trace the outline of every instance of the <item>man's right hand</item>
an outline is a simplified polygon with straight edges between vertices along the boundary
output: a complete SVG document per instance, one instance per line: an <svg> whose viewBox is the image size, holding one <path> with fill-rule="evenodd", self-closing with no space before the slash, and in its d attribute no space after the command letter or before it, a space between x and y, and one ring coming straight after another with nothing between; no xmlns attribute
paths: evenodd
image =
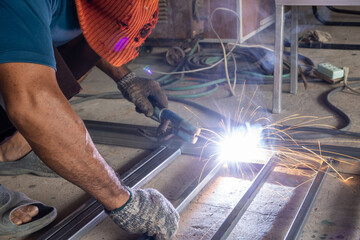
<svg viewBox="0 0 360 240"><path fill-rule="evenodd" d="M125 231L135 234L145 233L149 236L154 236L156 240L167 240L174 236L178 227L179 215L173 206L161 193L154 189L138 189L136 190L128 189L132 196L130 200L124 206L109 213L109 215L114 222Z"/></svg>

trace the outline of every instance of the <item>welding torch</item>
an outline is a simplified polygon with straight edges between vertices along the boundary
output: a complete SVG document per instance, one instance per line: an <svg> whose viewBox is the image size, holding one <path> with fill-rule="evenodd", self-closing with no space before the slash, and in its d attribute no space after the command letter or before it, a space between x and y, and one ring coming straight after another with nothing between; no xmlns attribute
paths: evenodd
<svg viewBox="0 0 360 240"><path fill-rule="evenodd" d="M154 113L152 117L155 121L161 122L165 120L169 120L171 122L172 130L173 134L174 134L186 141L190 143L195 144L200 136L201 130L200 128L193 125L188 122L175 113L170 110L166 108L161 109L157 107L154 107Z"/></svg>

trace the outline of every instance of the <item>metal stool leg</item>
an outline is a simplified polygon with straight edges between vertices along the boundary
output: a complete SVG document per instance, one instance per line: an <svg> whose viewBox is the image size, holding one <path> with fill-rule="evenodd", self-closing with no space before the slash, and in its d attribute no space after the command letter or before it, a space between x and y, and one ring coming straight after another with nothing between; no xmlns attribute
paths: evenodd
<svg viewBox="0 0 360 240"><path fill-rule="evenodd" d="M282 64L283 54L283 45L284 23L284 5L276 5L276 11L275 34L275 50L274 73L274 81L273 100L273 104L272 109L273 113L280 113L281 111L281 105L282 83L282 76L283 68Z"/></svg>
<svg viewBox="0 0 360 240"><path fill-rule="evenodd" d="M290 89L290 93L295 94L297 93L298 89L298 7L296 6L292 6L291 12L292 16L291 23L291 70Z"/></svg>

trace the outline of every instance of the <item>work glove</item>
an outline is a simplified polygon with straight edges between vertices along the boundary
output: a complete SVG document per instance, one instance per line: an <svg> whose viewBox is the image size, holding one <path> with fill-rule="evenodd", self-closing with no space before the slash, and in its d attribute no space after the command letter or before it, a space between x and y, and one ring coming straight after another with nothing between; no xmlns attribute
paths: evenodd
<svg viewBox="0 0 360 240"><path fill-rule="evenodd" d="M117 84L118 88L126 99L135 104L137 113L144 113L148 117L152 117L154 109L152 108L157 105L160 109L168 107L168 101L167 97L160 87L159 83L153 80L149 79L136 77L134 72L128 74L120 80Z"/></svg>
<svg viewBox="0 0 360 240"><path fill-rule="evenodd" d="M146 233L148 236L155 237L156 240L167 240L174 236L178 227L179 215L176 210L172 205L161 193L154 189L144 189L146 190L138 189L136 190L128 189L131 195L129 201L122 207L111 212L107 212L113 221L121 228L129 233L136 234Z"/></svg>

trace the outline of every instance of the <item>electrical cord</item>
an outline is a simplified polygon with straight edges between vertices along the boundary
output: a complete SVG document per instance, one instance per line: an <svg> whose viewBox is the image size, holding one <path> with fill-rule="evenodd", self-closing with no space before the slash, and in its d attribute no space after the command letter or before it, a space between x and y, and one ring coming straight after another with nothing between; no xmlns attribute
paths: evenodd
<svg viewBox="0 0 360 240"><path fill-rule="evenodd" d="M171 75L191 73L198 72L206 70L208 70L215 67L224 61L227 61L227 59L230 55L232 51L236 48L236 44L238 44L240 40L238 38L236 43L229 51L226 55L226 56L210 66L199 69L190 70L180 71L165 72L153 70L154 74L155 73L166 75ZM237 17L239 22L240 20L240 16L234 11L230 9L224 8L218 8L214 10L213 13L218 10L222 10L231 12L235 14ZM224 42L219 37L219 41L222 43ZM226 52L226 49L223 49L221 50ZM216 32L217 36L220 36L217 34ZM225 46L223 45L222 45L223 47Z"/></svg>
<svg viewBox="0 0 360 240"><path fill-rule="evenodd" d="M328 21L320 17L320 15L318 13L317 6L312 6L313 14L316 19L320 22L325 25L334 26L360 26L360 22L344 22Z"/></svg>
<svg viewBox="0 0 360 240"><path fill-rule="evenodd" d="M349 14L356 15L360 15L360 11L353 10L341 9L336 8L332 6L327 6L328 9L334 12L338 13Z"/></svg>
<svg viewBox="0 0 360 240"><path fill-rule="evenodd" d="M234 14L240 23L240 18L239 14L232 10L227 8L217 8L211 13L210 26L221 46L221 50L216 53L217 55L209 56L203 61L196 62L197 57L202 58L204 57L194 53L197 46L197 44L192 50L180 63L172 72L164 72L153 70L154 73L164 74L164 76L157 80L166 91L185 91L182 86L178 88L173 86L170 88L165 86L174 84L177 82L174 78L169 81L165 81L172 75L182 74L177 81L184 81L184 74L191 74L198 78L208 72L210 75L203 77L206 79L210 79L214 85L202 83L190 89L198 89L206 87L211 87L211 89L203 92L190 94L167 94L173 97L184 98L195 98L204 96L214 93L218 87L216 85L223 82L223 73L232 96L236 96L235 89L238 79L237 74L248 76L262 78L272 78L273 70L273 62L274 54L272 49L259 45L248 46L239 44L240 38L238 37L235 43L229 43L226 47L230 50L227 52L226 48L221 38L214 28L213 23L213 17L217 11L226 11ZM264 50L261 51L267 51L260 61L258 61L256 56L252 52L260 52L259 48ZM245 69L237 64L239 60L242 64L246 63L248 68L250 66L255 69ZM233 79L230 79L229 72L232 68L234 72ZM239 57L237 52L242 52L248 56ZM252 48L252 50L247 50L247 55L245 50L238 50L239 47L246 49ZM284 65L288 68L290 68L289 64L284 60ZM289 77L289 73L284 73L283 78ZM253 59L254 63L249 65L249 59ZM255 63L260 63L260 66L255 66ZM229 56L232 60L232 63L229 62ZM310 65L313 64L309 58ZM261 74L264 69L265 73ZM217 79L221 81L213 81ZM304 72L307 74L308 70Z"/></svg>
<svg viewBox="0 0 360 240"><path fill-rule="evenodd" d="M241 20L240 17L238 13L230 9L226 8L217 8L211 13L210 22L210 26L213 32L216 36L220 42L223 54L223 58L218 61L210 66L199 69L188 70L178 71L169 72L153 71L155 73L169 75L181 74L198 72L201 71L208 70L215 67L221 63L224 62L224 64L225 74L230 91L233 96L236 96L235 90L236 84L236 70L234 73L233 83L232 85L231 80L229 74L228 65L228 61L227 57L232 56L232 51L236 48L236 44L240 43L240 39L238 35L236 42L237 43L227 52L223 42L219 35L214 28L212 23L214 14L218 11L225 11L235 14L240 24ZM233 56L233 60L236 61L234 57Z"/></svg>

